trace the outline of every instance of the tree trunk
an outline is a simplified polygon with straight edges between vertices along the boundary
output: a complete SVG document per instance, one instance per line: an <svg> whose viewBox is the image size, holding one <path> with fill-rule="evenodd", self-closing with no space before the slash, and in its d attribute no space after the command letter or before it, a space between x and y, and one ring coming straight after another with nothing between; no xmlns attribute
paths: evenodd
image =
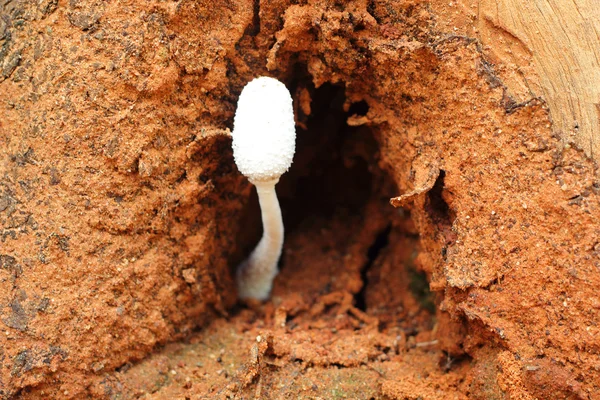
<svg viewBox="0 0 600 400"><path fill-rule="evenodd" d="M597 170L600 88L600 12L594 1L514 0L199 1L0 0L0 398L136 398L152 392L156 398L284 398L568 398L599 399L600 229L600 193ZM229 133L238 95L246 82L259 75L277 76L293 92L299 141L293 165L277 186L287 234L278 278L267 303L237 304L233 270L260 239L260 213L252 187L234 166Z"/></svg>

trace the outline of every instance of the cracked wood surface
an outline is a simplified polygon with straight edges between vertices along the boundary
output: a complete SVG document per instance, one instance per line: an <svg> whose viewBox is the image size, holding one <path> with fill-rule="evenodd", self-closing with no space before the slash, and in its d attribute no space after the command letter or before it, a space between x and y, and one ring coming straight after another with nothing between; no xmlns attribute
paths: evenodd
<svg viewBox="0 0 600 400"><path fill-rule="evenodd" d="M490 45L491 51L505 61L517 64L517 74L521 75L522 82L532 98L542 96L549 106L555 132L566 142L573 142L584 150L586 154L598 161L600 154L600 7L597 0L480 0L477 6L479 37L485 45ZM527 66L520 62L528 52L537 79L527 71ZM511 85L510 79L507 83L509 90L519 91L518 85Z"/></svg>

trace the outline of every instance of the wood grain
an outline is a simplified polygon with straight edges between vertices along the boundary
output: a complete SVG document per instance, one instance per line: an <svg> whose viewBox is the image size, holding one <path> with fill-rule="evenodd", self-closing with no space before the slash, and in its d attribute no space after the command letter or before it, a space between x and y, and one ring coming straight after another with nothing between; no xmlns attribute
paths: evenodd
<svg viewBox="0 0 600 400"><path fill-rule="evenodd" d="M496 46L509 46L517 52L523 49L531 55L539 86L528 83L528 77L524 75L523 78L532 96L542 96L549 106L553 128L565 142L575 143L597 162L600 158L600 0L478 0L478 32L483 43L493 49Z"/></svg>

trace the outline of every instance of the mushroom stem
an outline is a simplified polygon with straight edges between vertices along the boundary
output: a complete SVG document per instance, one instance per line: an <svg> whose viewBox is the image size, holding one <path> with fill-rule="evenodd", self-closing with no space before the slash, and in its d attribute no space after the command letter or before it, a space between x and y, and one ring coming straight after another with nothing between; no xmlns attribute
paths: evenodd
<svg viewBox="0 0 600 400"><path fill-rule="evenodd" d="M284 235L284 227L280 208L275 189L275 185L279 179L255 182L262 214L263 234L257 246L246 260L239 265L237 272L237 279L239 295L241 299L253 298L259 300L266 300L269 296L273 281L278 272L277 266L282 250Z"/></svg>

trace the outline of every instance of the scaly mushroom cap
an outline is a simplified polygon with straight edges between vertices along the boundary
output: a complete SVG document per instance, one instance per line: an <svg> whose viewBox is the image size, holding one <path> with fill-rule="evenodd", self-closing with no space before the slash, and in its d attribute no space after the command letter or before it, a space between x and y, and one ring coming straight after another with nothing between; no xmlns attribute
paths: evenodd
<svg viewBox="0 0 600 400"><path fill-rule="evenodd" d="M290 93L284 84L276 79L268 77L260 77L253 80L246 85L239 96L238 105L234 119L234 126L232 134L233 140L232 144L235 162L239 170L252 182L256 182L276 180L290 167L295 150L295 127L292 100Z"/></svg>

